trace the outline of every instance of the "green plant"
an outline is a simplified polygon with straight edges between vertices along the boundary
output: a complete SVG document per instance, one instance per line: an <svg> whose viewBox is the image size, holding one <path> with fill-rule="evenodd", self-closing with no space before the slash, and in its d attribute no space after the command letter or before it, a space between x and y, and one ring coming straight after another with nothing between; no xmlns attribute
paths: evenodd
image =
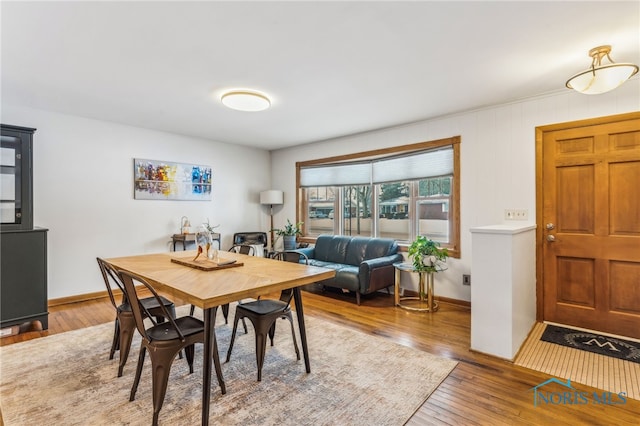
<svg viewBox="0 0 640 426"><path fill-rule="evenodd" d="M215 231L213 230L221 225L218 225L220 224L211 226L208 217L206 223L203 223L204 228L209 232L212 233Z"/></svg>
<svg viewBox="0 0 640 426"><path fill-rule="evenodd" d="M303 222L299 222L295 224L291 223L289 219L287 219L287 224L283 228L279 229L272 229L278 236L278 237L283 236L297 236L302 235L302 228Z"/></svg>
<svg viewBox="0 0 640 426"><path fill-rule="evenodd" d="M425 237L426 236L419 235L411 244L408 249L408 255L412 260L415 270L419 272L437 272L436 264L445 261L449 254L447 248L441 248L439 243ZM424 261L425 257L429 258L427 262Z"/></svg>

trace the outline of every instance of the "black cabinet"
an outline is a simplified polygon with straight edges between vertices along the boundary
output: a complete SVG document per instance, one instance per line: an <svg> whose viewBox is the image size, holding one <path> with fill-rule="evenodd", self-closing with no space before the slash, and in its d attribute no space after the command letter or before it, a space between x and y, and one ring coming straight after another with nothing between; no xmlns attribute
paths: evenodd
<svg viewBox="0 0 640 426"><path fill-rule="evenodd" d="M0 265L0 328L21 324L27 322L40 321L44 330L48 328L47 260L47 230L42 228L30 230L3 231L0 237L1 260Z"/></svg>
<svg viewBox="0 0 640 426"><path fill-rule="evenodd" d="M0 304L0 328L36 321L40 321L43 329L48 329L47 253L47 230L33 227L33 180L32 161L33 135L36 129L2 124L1 129L0 166Z"/></svg>

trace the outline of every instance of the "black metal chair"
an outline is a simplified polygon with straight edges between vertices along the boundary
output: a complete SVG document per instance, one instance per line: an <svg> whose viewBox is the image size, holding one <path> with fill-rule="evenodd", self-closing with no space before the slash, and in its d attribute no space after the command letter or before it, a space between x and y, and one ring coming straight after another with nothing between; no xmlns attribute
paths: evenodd
<svg viewBox="0 0 640 426"><path fill-rule="evenodd" d="M253 246L252 245L244 244L234 244L229 250L230 252L234 252L247 255L251 255L251 256L255 255L255 250Z"/></svg>
<svg viewBox="0 0 640 426"><path fill-rule="evenodd" d="M269 337L272 346L275 333L275 326L276 322L279 318L288 319L290 323L291 329L297 360L300 360L300 354L296 339L292 313L290 305L293 295L293 289L282 290L279 300L265 299L261 298L255 301L238 304L236 308L231 341L227 354L226 362L230 361L232 351L236 335L238 320L248 318L254 327L256 346L257 376L257 380L261 382L266 346L266 338ZM277 254L279 260L299 263L302 255L305 258L304 254L296 252L282 252Z"/></svg>
<svg viewBox="0 0 640 426"><path fill-rule="evenodd" d="M240 244L257 245L263 245L265 248L267 245L267 234L264 232L241 232L233 234L233 244L236 245Z"/></svg>
<svg viewBox="0 0 640 426"><path fill-rule="evenodd" d="M148 350L152 366L153 422L154 426L158 424L159 413L162 407L166 392L171 367L178 353L184 348L189 368L189 372L193 374L194 347L195 343L204 343L204 322L192 316L185 316L177 318L168 317L168 322L160 323L155 322L138 296L134 280L141 283L143 287L152 293L153 297L160 301L160 297L155 291L142 277L123 271L119 271L127 296L130 301L136 327L142 338L135 379L131 390L130 401L133 401L139 384L146 354ZM218 355L217 341L214 333L213 350L213 360L219 384L223 386L222 372ZM152 319L153 324L150 328L145 328L144 320L147 316ZM164 305L160 308L165 310Z"/></svg>
<svg viewBox="0 0 640 426"><path fill-rule="evenodd" d="M113 359L116 350L120 351L120 355L118 371L118 377L122 376L124 367L128 357L135 327L134 315L133 314L125 292L124 285L120 279L118 273L107 263L101 258L96 259L106 286L111 303L116 311L115 328L109 359ZM163 297L157 299L154 297L149 297L140 300L145 307L145 312L155 317L157 322L164 322L166 311L175 319L175 306L173 302ZM122 302L117 304L112 285L113 283L122 293ZM164 311L161 306L165 308Z"/></svg>

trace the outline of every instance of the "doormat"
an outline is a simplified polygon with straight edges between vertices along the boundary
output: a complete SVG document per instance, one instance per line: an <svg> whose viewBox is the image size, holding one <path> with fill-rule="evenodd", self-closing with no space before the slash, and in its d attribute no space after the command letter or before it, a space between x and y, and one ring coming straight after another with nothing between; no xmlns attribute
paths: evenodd
<svg viewBox="0 0 640 426"><path fill-rule="evenodd" d="M603 355L633 362L640 363L640 343L591 333L552 325L547 326L540 339L540 340Z"/></svg>

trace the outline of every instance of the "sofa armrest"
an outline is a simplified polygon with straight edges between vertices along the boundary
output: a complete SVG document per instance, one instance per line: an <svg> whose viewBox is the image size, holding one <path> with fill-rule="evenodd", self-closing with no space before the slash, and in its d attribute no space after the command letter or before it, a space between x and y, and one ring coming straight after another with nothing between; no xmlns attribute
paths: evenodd
<svg viewBox="0 0 640 426"><path fill-rule="evenodd" d="M364 261L360 264L359 270L360 292L366 294L382 289L394 284L395 274L394 269L392 265L397 262L401 262L404 257L400 253Z"/></svg>
<svg viewBox="0 0 640 426"><path fill-rule="evenodd" d="M395 254L393 255L387 256L366 260L360 263L361 271L363 267L367 268L370 270L380 267L385 266L392 265L397 262L404 260L401 254Z"/></svg>
<svg viewBox="0 0 640 426"><path fill-rule="evenodd" d="M306 248L302 248L294 250L300 253L301 253L307 257L307 258L312 259L314 258L315 248L313 247L308 247Z"/></svg>

